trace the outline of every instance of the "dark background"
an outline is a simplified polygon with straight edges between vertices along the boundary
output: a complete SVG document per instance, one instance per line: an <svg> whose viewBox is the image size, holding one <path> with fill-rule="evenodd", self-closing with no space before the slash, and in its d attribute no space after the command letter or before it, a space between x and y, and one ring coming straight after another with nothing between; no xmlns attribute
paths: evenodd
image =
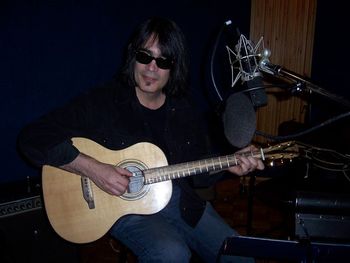
<svg viewBox="0 0 350 263"><path fill-rule="evenodd" d="M318 1L317 7L316 25L312 69L312 81L332 95L336 95L349 103L350 99L349 70L350 53L348 51L348 43L346 36L348 31L346 19L349 15L344 3L340 3L340 1ZM334 149L339 152L349 154L350 150L350 117L342 118L336 121L333 121L335 117L350 112L350 107L344 105L337 100L331 99L327 96L321 95L314 93L310 97L310 111L309 126L313 127L323 123L328 119L332 122L311 133L306 137L306 141L322 147Z"/></svg>
<svg viewBox="0 0 350 263"><path fill-rule="evenodd" d="M191 0L167 1L155 0L151 2L135 1L120 3L114 0L94 1L75 1L71 0L51 1L38 0L20 1L5 0L0 2L0 84L1 92L0 105L2 141L1 146L1 164L0 184L36 178L40 175L40 170L33 168L22 159L16 148L16 138L20 129L27 123L68 100L82 91L109 80L117 70L121 63L122 53L131 32L141 21L153 15L165 16L175 20L185 33L190 47L191 61L192 92L206 111L213 111L218 99L210 82L208 67L213 44L223 23L230 18L234 27L239 27L241 32L249 37L250 15L250 1L242 0L238 1L226 0L207 1ZM347 43L344 38L346 14L345 4L333 5L329 2L319 1L318 6L312 77L315 83L332 92L349 98L349 90L347 82ZM313 105L309 120L319 121L345 110L326 100L320 103L319 98L312 98ZM336 141L334 135L327 136L326 141L338 144L344 141ZM347 123L348 117L342 124Z"/></svg>
<svg viewBox="0 0 350 263"><path fill-rule="evenodd" d="M0 3L0 48L1 62L0 66L1 104L2 147L1 156L2 164L0 184L39 176L40 171L32 167L23 160L16 149L16 138L20 129L27 123L66 101L83 90L110 80L121 64L122 54L130 34L141 21L153 15L165 16L175 20L185 33L190 48L191 60L191 80L195 96L207 111L211 102L208 99L208 85L203 77L212 44L222 24L229 19L244 32L249 32L250 8L250 1L231 1L227 0L205 1L190 0L168 1L154 0L150 2L144 1L127 1L122 4L116 0L92 1L75 1L71 0L51 1L13 1L7 0Z"/></svg>

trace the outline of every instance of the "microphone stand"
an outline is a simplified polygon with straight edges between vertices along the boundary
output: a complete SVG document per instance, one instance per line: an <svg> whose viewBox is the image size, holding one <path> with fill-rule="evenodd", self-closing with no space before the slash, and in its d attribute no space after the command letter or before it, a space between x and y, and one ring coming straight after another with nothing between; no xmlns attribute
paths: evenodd
<svg viewBox="0 0 350 263"><path fill-rule="evenodd" d="M296 87L297 91L303 89L300 87L305 87L311 92L313 92L321 95L333 100L334 101L350 109L350 101L346 99L345 98L329 92L322 88L316 85L302 76L292 71L285 69L280 66L271 64L271 63L264 61L263 60L261 66L260 64L260 69L263 71L278 77L283 77L292 81L296 82Z"/></svg>

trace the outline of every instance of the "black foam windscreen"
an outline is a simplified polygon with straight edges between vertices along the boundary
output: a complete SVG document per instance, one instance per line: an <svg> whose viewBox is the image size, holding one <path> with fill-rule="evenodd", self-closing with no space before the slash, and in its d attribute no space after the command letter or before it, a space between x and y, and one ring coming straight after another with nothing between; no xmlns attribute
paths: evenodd
<svg viewBox="0 0 350 263"><path fill-rule="evenodd" d="M225 109L222 117L223 117L224 134L231 145L238 148L242 148L248 145L251 141L253 137L256 130L256 115L255 110L249 98L243 93L235 93L230 95L226 101Z"/></svg>

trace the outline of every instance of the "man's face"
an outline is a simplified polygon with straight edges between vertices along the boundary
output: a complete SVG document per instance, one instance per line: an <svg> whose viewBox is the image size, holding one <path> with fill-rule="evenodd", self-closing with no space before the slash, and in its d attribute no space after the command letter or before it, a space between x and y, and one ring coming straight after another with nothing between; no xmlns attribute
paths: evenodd
<svg viewBox="0 0 350 263"><path fill-rule="evenodd" d="M141 92L148 93L161 93L163 88L166 84L169 78L170 74L170 69L162 69L158 67L154 58L150 63L146 64L141 63L136 61L134 68L134 75L137 87ZM155 58L162 57L161 52L159 48L157 39L152 38L147 41L145 46L143 48L144 52L148 53L150 55Z"/></svg>

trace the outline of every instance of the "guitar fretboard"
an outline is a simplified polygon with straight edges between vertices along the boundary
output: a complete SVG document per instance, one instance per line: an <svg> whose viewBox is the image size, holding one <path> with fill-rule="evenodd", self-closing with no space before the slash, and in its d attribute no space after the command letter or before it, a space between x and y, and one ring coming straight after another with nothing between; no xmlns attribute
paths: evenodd
<svg viewBox="0 0 350 263"><path fill-rule="evenodd" d="M208 172L220 171L239 164L239 160L237 159L236 154L231 154L233 155L229 155L211 158L189 162L167 166L160 167L156 168L152 168L144 171L145 180L144 184L150 184L170 180L191 176ZM260 158L261 154L244 153L240 155L246 156L249 155Z"/></svg>

